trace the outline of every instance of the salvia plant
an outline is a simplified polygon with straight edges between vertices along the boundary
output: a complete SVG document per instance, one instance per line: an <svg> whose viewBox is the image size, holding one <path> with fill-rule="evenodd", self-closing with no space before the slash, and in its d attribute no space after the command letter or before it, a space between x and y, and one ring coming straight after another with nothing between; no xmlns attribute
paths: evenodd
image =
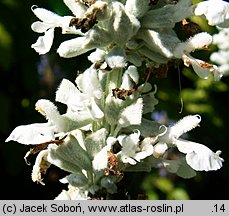
<svg viewBox="0 0 229 216"><path fill-rule="evenodd" d="M38 153L32 172L32 181L44 184L43 179L48 168L53 164L70 174L59 181L68 185L68 189L61 192L56 199L85 199L100 198L107 199L118 191L118 184L128 171L143 172L150 171L159 164L169 172L174 173L183 178L190 178L195 176L197 171L209 171L221 169L223 160L220 156L221 151L214 152L204 145L181 138L181 136L199 125L202 117L198 114L186 116L173 125L169 126L145 118L145 114L154 112L158 101L155 96L157 89L156 85L152 86L147 78L142 82L141 73L142 69L149 74L158 70L159 76L165 71L169 63L181 59L186 67L192 67L195 73L201 78L206 79L212 75L217 82L223 75L223 70L215 65L193 57L191 53L196 50L207 49L214 39L209 33L199 31L197 26L186 20L193 16L200 16L207 21L209 25L225 28L229 26L229 4L221 0L209 0L194 4L189 0L63 0L71 13L66 16L60 16L46 9L32 6L32 11L39 20L32 24L32 30L40 34L36 43L32 44L32 48L41 55L50 51L54 38L55 28L61 28L63 34L74 34L73 39L67 40L61 43L56 52L62 57L71 58L89 52L88 58L91 63L90 67L76 77L75 83L63 78L56 92L55 101L67 105L66 113L60 114L55 104L46 99L39 99L35 106L37 111L45 117L46 122L19 126L14 129L6 141L16 141L22 144L35 146L26 154L25 159L29 164L27 156ZM187 35L187 39L181 41L174 28L177 23L181 23ZM177 149L179 153L174 157L170 157L171 149Z"/></svg>

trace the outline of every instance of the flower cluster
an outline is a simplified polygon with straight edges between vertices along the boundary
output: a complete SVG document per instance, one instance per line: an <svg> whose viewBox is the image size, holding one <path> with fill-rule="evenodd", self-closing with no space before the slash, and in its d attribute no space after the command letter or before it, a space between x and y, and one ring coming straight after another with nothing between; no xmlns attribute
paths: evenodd
<svg viewBox="0 0 229 216"><path fill-rule="evenodd" d="M181 41L174 29L175 24L193 15L205 16L210 25L226 25L228 17L228 4L223 1L217 1L221 7L217 10L212 10L211 6L216 0L210 0L193 6L191 0L167 1L132 0L121 1L77 0L63 0L75 16L62 17L45 9L33 5L32 10L41 21L37 21L32 24L32 28L35 32L44 33L32 46L39 54L44 54L50 51L54 38L55 27L62 28L62 34L79 35L61 43L57 51L61 57L70 58L91 51L88 59L93 63L90 67L77 77L74 83L64 78L56 92L56 102L64 103L67 107L66 113L60 114L54 103L45 99L40 99L36 104L36 110L46 118L47 122L19 126L15 128L6 141L12 140L24 144L31 144L36 146L27 153L25 160L31 154L39 152L32 173L32 180L44 184L43 176L51 164L71 173L60 182L68 183L69 189L62 192L56 199L89 199L102 191L108 194L113 194L117 192L117 184L123 177L125 171L149 171L158 164L162 164L168 172L175 173L179 176L186 178L194 177L197 171L205 171L216 170L222 167L223 159L219 156L220 150L215 153L204 145L182 139L182 135L198 126L201 120L200 115L191 115L185 117L170 127L145 118L145 114L153 112L158 101L155 97L157 88L146 81L141 83L139 69L143 67L157 68L173 59L182 59L186 66L192 66L195 72L203 79L213 75L216 81L223 75L221 70L216 66L195 58L190 54L197 49L205 49L212 41L212 36L205 32L195 34L185 41ZM176 159L170 159L170 148L177 148L180 153Z"/></svg>

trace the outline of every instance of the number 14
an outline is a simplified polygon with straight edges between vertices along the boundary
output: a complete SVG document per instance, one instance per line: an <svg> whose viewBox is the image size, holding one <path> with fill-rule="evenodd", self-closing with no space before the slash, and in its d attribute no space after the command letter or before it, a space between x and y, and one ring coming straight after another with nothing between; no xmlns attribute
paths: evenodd
<svg viewBox="0 0 229 216"><path fill-rule="evenodd" d="M216 212L220 212L218 211L224 212L225 210L224 204L218 205L220 204L216 204L214 205L215 211Z"/></svg>

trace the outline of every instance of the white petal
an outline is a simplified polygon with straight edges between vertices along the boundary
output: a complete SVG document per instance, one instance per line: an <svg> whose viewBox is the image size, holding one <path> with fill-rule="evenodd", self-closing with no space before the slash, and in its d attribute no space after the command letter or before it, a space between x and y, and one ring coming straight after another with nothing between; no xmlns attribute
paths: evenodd
<svg viewBox="0 0 229 216"><path fill-rule="evenodd" d="M198 76L203 79L208 79L210 75L210 70L207 68L200 66L203 65L207 62L205 62L201 60L190 57L189 57L188 61L189 61L193 68L193 69ZM187 62L187 58L185 61Z"/></svg>
<svg viewBox="0 0 229 216"><path fill-rule="evenodd" d="M227 38L228 38L229 32L229 28L218 28L219 33L214 35L213 36L213 43L217 45L218 46L220 50L228 50L229 48L229 42Z"/></svg>
<svg viewBox="0 0 229 216"><path fill-rule="evenodd" d="M189 165L195 170L199 171L203 171L217 170L221 168L222 166L223 159L219 157L220 151L219 151L215 153L205 146L201 144L184 140L180 139L176 140L174 144L176 145L179 151L186 154L186 160Z"/></svg>
<svg viewBox="0 0 229 216"><path fill-rule="evenodd" d="M145 145L144 148L142 148L140 152L137 152L134 158L135 160L139 161L153 154L154 150L153 146L149 144L150 145Z"/></svg>
<svg viewBox="0 0 229 216"><path fill-rule="evenodd" d="M99 99L101 99L102 95L103 95L98 77L98 75L97 71L94 67L94 65L91 66L91 67L84 71L85 72L77 77L75 83L76 81L77 86L81 92L83 92L88 98L89 99L92 97ZM87 84L90 83L90 85Z"/></svg>
<svg viewBox="0 0 229 216"><path fill-rule="evenodd" d="M178 43L174 50L174 56L178 58L181 58L185 52L185 54L186 54L191 52L197 49L201 49L211 44L212 42L212 36L209 34L205 32L204 32L197 34L190 38L185 42Z"/></svg>
<svg viewBox="0 0 229 216"><path fill-rule="evenodd" d="M80 55L84 53L85 53L90 50L85 48L85 43L87 42L85 38L86 37L78 37L67 41L65 41L62 43L60 45L57 51L61 57L70 58ZM94 48L90 48L92 49Z"/></svg>
<svg viewBox="0 0 229 216"><path fill-rule="evenodd" d="M32 180L35 182L39 183L43 185L45 185L42 178L42 174L46 173L47 169L49 168L51 164L47 161L47 156L49 151L47 150L43 150L37 155L35 163L33 167L32 174Z"/></svg>
<svg viewBox="0 0 229 216"><path fill-rule="evenodd" d="M35 124L26 125L22 125L17 127L12 131L10 135L6 140L6 142L12 141L16 141L22 144L39 144L52 140L54 140L54 130L53 126L49 126L51 125L47 123L33 123Z"/></svg>
<svg viewBox="0 0 229 216"><path fill-rule="evenodd" d="M44 36L40 36L37 41L36 43L32 44L32 46L31 47L35 49L35 51L39 53L41 55L47 53L51 48L53 42L54 34L54 28L53 28L49 29L49 30L45 32Z"/></svg>
<svg viewBox="0 0 229 216"><path fill-rule="evenodd" d="M95 98L91 98L91 112L90 112L92 116L93 119L101 119L104 115L104 114L97 104L96 103L94 99Z"/></svg>
<svg viewBox="0 0 229 216"><path fill-rule="evenodd" d="M100 49L96 49L96 51L92 52L88 57L88 58L92 63L103 62L105 58L106 53L105 51Z"/></svg>
<svg viewBox="0 0 229 216"><path fill-rule="evenodd" d="M118 137L118 140L121 145L122 145L122 149L121 154L122 154L128 157L134 157L136 152L140 150L139 145L138 147L140 133L137 129L136 132L133 133L128 136L126 135L122 135Z"/></svg>
<svg viewBox="0 0 229 216"><path fill-rule="evenodd" d="M178 121L174 126L170 127L168 132L171 134L169 135L177 138L181 136L183 134L189 131L198 126L201 120L201 116L199 115L190 115L188 116L187 116Z"/></svg>
<svg viewBox="0 0 229 216"><path fill-rule="evenodd" d="M66 190L62 190L62 192L54 199L57 200L70 200L71 198L67 191Z"/></svg>
<svg viewBox="0 0 229 216"><path fill-rule="evenodd" d="M75 16L79 18L84 16L87 9L87 7L81 3L74 0L64 0L64 2L73 13Z"/></svg>
<svg viewBox="0 0 229 216"><path fill-rule="evenodd" d="M47 120L53 125L55 125L58 131L66 132L66 127L68 126L68 122L67 119L64 118L64 116L61 116L57 109L57 108L51 101L43 99L39 99L41 100L38 100L36 104L35 103L36 109L37 111L46 117Z"/></svg>
<svg viewBox="0 0 229 216"><path fill-rule="evenodd" d="M201 60L193 58L194 57L188 56L189 60L194 70L199 77L205 79L209 78L209 77L211 74L215 76L214 77L215 81L218 81L223 76L223 72L215 65L210 64Z"/></svg>
<svg viewBox="0 0 229 216"><path fill-rule="evenodd" d="M138 84L139 79L139 75L136 67L134 66L129 66L127 70L124 73L122 79L122 83L120 87L122 89L132 89L134 84Z"/></svg>
<svg viewBox="0 0 229 216"><path fill-rule="evenodd" d="M118 140L114 137L108 137L106 141L107 143L107 145L111 146Z"/></svg>
<svg viewBox="0 0 229 216"><path fill-rule="evenodd" d="M186 51L189 52L190 52L196 49L200 49L207 46L211 44L213 39L212 40L212 36L206 32L201 32L203 33L199 33L189 39L188 40L188 45Z"/></svg>
<svg viewBox="0 0 229 216"><path fill-rule="evenodd" d="M196 127L200 123L201 119L202 118L198 115L191 115L185 117L176 123L175 125L168 128L158 137L159 142L163 143L172 144L174 140L175 139L179 138L181 135L191 130Z"/></svg>
<svg viewBox="0 0 229 216"><path fill-rule="evenodd" d="M52 24L42 22L38 21L34 22L31 26L31 29L35 32L39 33L43 33L45 32L50 28L54 27L54 25Z"/></svg>
<svg viewBox="0 0 229 216"><path fill-rule="evenodd" d="M70 105L69 103L72 97L77 98L78 94L79 96L80 92L73 83L66 79L63 79L61 83L56 92L56 101L69 105ZM75 95L76 97L74 97ZM76 102L78 102L77 100Z"/></svg>
<svg viewBox="0 0 229 216"><path fill-rule="evenodd" d="M132 158L125 155L123 155L122 154L121 159L123 163L128 163L132 165L136 165L137 163L137 161Z"/></svg>
<svg viewBox="0 0 229 216"><path fill-rule="evenodd" d="M54 24L59 23L62 17L48 10L43 8L39 8L36 6L32 6L32 10L37 17L41 20L47 23L51 23Z"/></svg>
<svg viewBox="0 0 229 216"><path fill-rule="evenodd" d="M159 158L160 157L165 153L168 148L167 144L165 143L159 143L161 142L157 143L158 144L154 145L154 150L153 154L155 158Z"/></svg>
<svg viewBox="0 0 229 216"><path fill-rule="evenodd" d="M114 48L108 53L106 57L106 61L110 68L123 68L125 67L127 63L126 62L126 57L125 52L120 48L116 47Z"/></svg>
<svg viewBox="0 0 229 216"><path fill-rule="evenodd" d="M200 2L197 6L194 12L196 16L205 15L207 20L208 20L209 25L216 25L222 23L227 19L229 19L229 6L228 2L220 0L210 0L208 1Z"/></svg>

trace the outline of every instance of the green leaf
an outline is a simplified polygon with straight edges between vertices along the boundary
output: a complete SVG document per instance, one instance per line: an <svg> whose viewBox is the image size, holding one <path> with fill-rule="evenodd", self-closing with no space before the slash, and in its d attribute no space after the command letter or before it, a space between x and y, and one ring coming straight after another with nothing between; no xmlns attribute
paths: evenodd
<svg viewBox="0 0 229 216"><path fill-rule="evenodd" d="M106 140L108 132L107 131L105 128L101 128L101 129L97 131L86 137L85 141L85 145L88 153L91 159L92 161L94 157L98 152L100 152L102 148L106 145Z"/></svg>
<svg viewBox="0 0 229 216"><path fill-rule="evenodd" d="M71 174L66 177L67 181L68 179L69 184L75 187L81 187L85 186L88 182L88 180L85 176L84 174L80 173L73 173L75 174Z"/></svg>
<svg viewBox="0 0 229 216"><path fill-rule="evenodd" d="M53 161L54 165L56 160L60 161L58 163L60 168L64 168L62 166L65 161L65 166L69 169L76 169L76 171L78 166L80 169L84 169L91 172L92 168L92 164L90 158L88 154L80 145L78 141L74 136L70 134L65 142L55 148L51 148L50 151L50 156Z"/></svg>

